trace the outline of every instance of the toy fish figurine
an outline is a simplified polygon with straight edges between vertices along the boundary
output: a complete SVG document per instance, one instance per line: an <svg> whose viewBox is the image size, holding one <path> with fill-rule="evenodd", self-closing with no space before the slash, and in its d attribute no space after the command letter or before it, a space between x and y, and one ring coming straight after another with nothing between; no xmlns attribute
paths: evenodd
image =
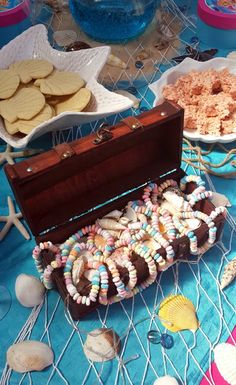
<svg viewBox="0 0 236 385"><path fill-rule="evenodd" d="M222 290L226 287L235 279L236 275L236 258L235 258L232 260L225 266L223 274L221 278L220 287Z"/></svg>
<svg viewBox="0 0 236 385"><path fill-rule="evenodd" d="M177 63L181 63L184 59L188 57L201 62L207 61L213 58L218 51L217 49L211 49L203 51L197 50L194 48L190 46L186 46L186 53L187 54L172 58L171 60Z"/></svg>

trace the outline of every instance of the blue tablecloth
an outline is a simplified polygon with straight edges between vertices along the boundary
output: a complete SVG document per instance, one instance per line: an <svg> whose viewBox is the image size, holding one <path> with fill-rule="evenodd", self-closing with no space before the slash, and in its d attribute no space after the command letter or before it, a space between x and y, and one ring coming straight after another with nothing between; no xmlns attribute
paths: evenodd
<svg viewBox="0 0 236 385"><path fill-rule="evenodd" d="M17 275L21 273L38 275L31 256L35 243L33 238L26 242L16 228L12 228L7 236L0 244L0 283L8 288L12 296L12 305L7 315L0 323L0 372L4 371L7 348L13 344L28 319L29 331L26 338L44 341L51 346L55 354L54 365L41 372L24 375L13 373L8 377L4 374L1 384L14 384L58 385L62 384L79 385L86 384L91 385L100 384L113 385L117 384L152 385L156 377L168 374L176 377L180 384L198 385L213 358L212 349L219 341L226 341L236 324L235 309L235 288L233 284L223 294L219 292L218 281L224 264L235 256L236 248L234 219L236 214L236 180L210 177L215 189L228 197L232 205L229 209L231 216L225 226L222 241L204 255L198 263L184 263L176 264L161 275L159 280L141 294L132 299L106 307L100 307L98 311L88 316L77 325L78 330L70 324L65 316L65 306L55 290L48 292L32 331L29 326L37 309L31 310L20 305L15 296L14 286ZM166 352L160 345L148 345L147 332L151 329L165 331L159 320L151 317L157 306L164 297L172 292L179 292L191 299L196 307L201 326L195 335L189 331L174 334L174 347ZM91 365L83 354L82 344L86 337L86 332L102 326L111 327L123 338L120 362L116 359L107 363ZM0 215L8 214L7 201L8 194L15 199L1 166L0 171ZM221 148L216 148L208 158L215 162L222 159L223 155ZM49 135L32 144L32 147L48 147ZM147 99L151 105L153 99L153 95L148 90ZM197 172L191 168L187 167L188 174ZM232 171L229 165L222 171ZM225 56L226 52L222 51L217 54ZM6 147L2 143L0 151ZM227 147L233 148L234 142ZM128 327L134 325L131 329L127 332Z"/></svg>

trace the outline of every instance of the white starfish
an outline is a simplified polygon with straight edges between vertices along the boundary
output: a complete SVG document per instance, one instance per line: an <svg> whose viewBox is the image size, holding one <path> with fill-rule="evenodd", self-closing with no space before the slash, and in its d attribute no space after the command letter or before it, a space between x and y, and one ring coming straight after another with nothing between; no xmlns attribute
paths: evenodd
<svg viewBox="0 0 236 385"><path fill-rule="evenodd" d="M0 164L1 166L4 162L8 162L10 165L14 164L14 159L17 158L22 158L30 156L42 152L42 150L32 149L24 149L26 150L16 152L12 151L13 149L8 143L5 150L6 151L0 152Z"/></svg>
<svg viewBox="0 0 236 385"><path fill-rule="evenodd" d="M23 217L21 212L16 213L15 210L13 202L10 196L8 196L8 201L9 215L7 216L0 216L0 222L6 222L5 226L4 226L0 232L0 242L2 241L4 237L5 237L12 226L14 225L25 238L25 239L29 240L30 239L30 235L29 234L19 219Z"/></svg>

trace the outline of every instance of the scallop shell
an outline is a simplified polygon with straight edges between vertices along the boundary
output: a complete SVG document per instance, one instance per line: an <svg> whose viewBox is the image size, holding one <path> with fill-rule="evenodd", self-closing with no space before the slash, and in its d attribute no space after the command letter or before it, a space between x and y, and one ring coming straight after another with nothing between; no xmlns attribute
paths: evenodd
<svg viewBox="0 0 236 385"><path fill-rule="evenodd" d="M215 362L218 369L222 377L231 385L236 385L236 348L235 346L228 343L221 343L216 346L214 350Z"/></svg>
<svg viewBox="0 0 236 385"><path fill-rule="evenodd" d="M33 371L40 371L52 364L54 359L54 354L50 347L44 343L37 341L24 341L19 343L11 345L7 352L7 363L11 369L17 372L22 373Z"/></svg>
<svg viewBox="0 0 236 385"><path fill-rule="evenodd" d="M99 362L108 361L114 359L118 354L120 350L121 345L119 336L111 329L101 328L100 329L96 329L89 333L85 342L84 347L84 352L87 358L95 362Z"/></svg>
<svg viewBox="0 0 236 385"><path fill-rule="evenodd" d="M171 295L166 297L160 305L160 307L158 315L163 325L170 331L175 332L188 329L194 331L198 330L199 324L196 315L195 309L193 303L187 298L182 295Z"/></svg>
<svg viewBox="0 0 236 385"><path fill-rule="evenodd" d="M103 217L103 218L107 218L108 216L108 218L119 219L122 215L123 214L122 211L116 210L114 210L110 212Z"/></svg>
<svg viewBox="0 0 236 385"><path fill-rule="evenodd" d="M134 95L127 91L122 89L118 90L115 90L114 92L120 95L124 96L128 98L132 101L133 101L133 108L138 109L141 102L141 99L139 99Z"/></svg>
<svg viewBox="0 0 236 385"><path fill-rule="evenodd" d="M76 285L77 285L84 271L84 262L83 258L78 258L80 259L76 259L73 265L72 272L72 280L75 286Z"/></svg>
<svg viewBox="0 0 236 385"><path fill-rule="evenodd" d="M221 278L220 288L223 290L226 287L235 279L236 275L236 258L232 260L225 266L223 274Z"/></svg>
<svg viewBox="0 0 236 385"><path fill-rule="evenodd" d="M39 279L31 275L21 274L17 277L15 284L15 290L16 296L18 300L23 306L28 307L33 307L40 304L44 298L45 288Z"/></svg>
<svg viewBox="0 0 236 385"><path fill-rule="evenodd" d="M153 384L154 385L178 385L178 383L176 379L175 378L168 375L166 375L166 376L158 378Z"/></svg>
<svg viewBox="0 0 236 385"><path fill-rule="evenodd" d="M77 40L77 34L75 31L71 30L61 30L59 31L55 31L53 34L53 38L58 46L65 47L63 46L68 46L73 43Z"/></svg>
<svg viewBox="0 0 236 385"><path fill-rule="evenodd" d="M126 227L119 223L114 220L107 218L103 218L101 219L97 219L96 223L103 229L108 230L125 230L126 228Z"/></svg>

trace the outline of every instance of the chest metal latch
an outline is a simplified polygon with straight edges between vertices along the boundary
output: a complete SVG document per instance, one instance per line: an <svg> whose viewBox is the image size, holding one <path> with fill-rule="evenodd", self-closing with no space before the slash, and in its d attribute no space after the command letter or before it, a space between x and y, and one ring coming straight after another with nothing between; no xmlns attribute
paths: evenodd
<svg viewBox="0 0 236 385"><path fill-rule="evenodd" d="M97 132L97 138L92 142L97 145L107 141L111 139L112 139L113 135L111 131L110 132L110 127L107 122L106 124L105 122L101 124Z"/></svg>

